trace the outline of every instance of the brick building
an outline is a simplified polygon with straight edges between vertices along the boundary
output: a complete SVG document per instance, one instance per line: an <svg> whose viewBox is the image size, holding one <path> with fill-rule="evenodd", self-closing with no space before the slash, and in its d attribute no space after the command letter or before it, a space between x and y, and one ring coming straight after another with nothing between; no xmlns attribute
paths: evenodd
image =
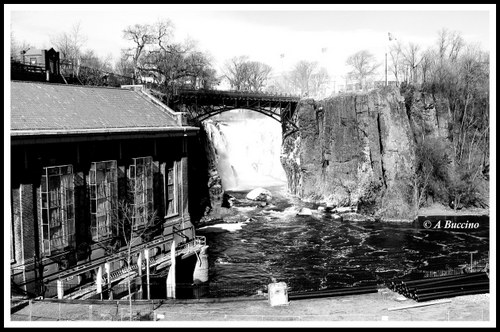
<svg viewBox="0 0 500 332"><path fill-rule="evenodd" d="M174 112L151 96L139 86L127 86L116 88L17 81L11 81L11 156L11 194L10 201L11 217L10 248L11 286L12 294L28 294L34 296L83 298L104 292L111 296L113 286L128 278L126 259L127 239L120 230L123 224L119 207L125 202L130 203L133 234L132 257L132 272L135 277L168 267L171 245L175 239L176 252L184 257L194 254L203 244L196 236L188 211L187 153L189 138L196 135L198 128L186 125L182 113Z"/></svg>

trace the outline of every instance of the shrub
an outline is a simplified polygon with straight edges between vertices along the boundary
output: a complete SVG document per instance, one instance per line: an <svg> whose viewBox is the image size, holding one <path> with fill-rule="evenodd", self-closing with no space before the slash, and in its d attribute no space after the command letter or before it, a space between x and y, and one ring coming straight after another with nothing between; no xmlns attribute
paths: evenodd
<svg viewBox="0 0 500 332"><path fill-rule="evenodd" d="M416 144L416 165L415 190L417 190L417 208L421 207L424 201L430 196L434 201L449 202L448 191L450 179L450 165L451 161L450 150L450 145L444 138L427 138Z"/></svg>

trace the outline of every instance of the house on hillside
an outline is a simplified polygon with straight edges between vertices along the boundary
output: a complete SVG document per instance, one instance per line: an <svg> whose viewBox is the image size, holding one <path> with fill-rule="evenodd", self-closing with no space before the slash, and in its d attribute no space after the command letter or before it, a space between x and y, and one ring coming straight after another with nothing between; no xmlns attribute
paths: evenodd
<svg viewBox="0 0 500 332"><path fill-rule="evenodd" d="M11 79L16 80L45 81L55 83L62 83L66 81L60 72L60 58L59 53L52 48L48 50L43 50L31 48L21 52L18 59L11 59Z"/></svg>
<svg viewBox="0 0 500 332"><path fill-rule="evenodd" d="M131 247L132 271L137 289L141 288L142 276L169 266L170 252L173 243L183 258L195 253L203 243L202 238L197 237L188 212L187 152L190 138L196 135L198 128L187 126L182 114L173 111L151 96L139 86L125 86L117 88L19 81L11 81L10 166L11 173L10 204L11 215L10 250L11 294L65 298L118 297L113 287L130 277L126 261L126 242L119 230L119 203L127 201L132 207L133 230L136 237ZM154 223L147 219L154 214Z"/></svg>

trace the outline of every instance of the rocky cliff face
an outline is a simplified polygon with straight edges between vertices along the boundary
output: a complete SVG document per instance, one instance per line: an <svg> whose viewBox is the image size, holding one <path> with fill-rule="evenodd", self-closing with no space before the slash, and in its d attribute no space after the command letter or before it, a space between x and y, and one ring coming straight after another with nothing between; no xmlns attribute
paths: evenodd
<svg viewBox="0 0 500 332"><path fill-rule="evenodd" d="M206 124L200 124L200 131L198 136L192 140L189 158L189 166L190 200L189 204L192 221L195 225L208 219L219 217L223 196L223 191L221 178L217 168L218 159L219 159L214 143L217 132L213 130L213 127Z"/></svg>
<svg viewBox="0 0 500 332"><path fill-rule="evenodd" d="M424 138L438 138L450 142L451 134L450 129L452 118L451 110L445 98L440 98L433 95L411 89L405 92L405 106L410 122L410 126L414 136L415 141L420 141Z"/></svg>
<svg viewBox="0 0 500 332"><path fill-rule="evenodd" d="M287 175L289 189L292 193L305 200L329 203L338 206L356 206L359 212L372 214L384 218L411 219L414 215L414 194L412 180L414 175L415 147L413 133L405 106L405 101L397 89L389 88L360 94L349 94L318 101L310 99L302 100L298 106L293 119L300 130L283 138L283 145L281 161Z"/></svg>

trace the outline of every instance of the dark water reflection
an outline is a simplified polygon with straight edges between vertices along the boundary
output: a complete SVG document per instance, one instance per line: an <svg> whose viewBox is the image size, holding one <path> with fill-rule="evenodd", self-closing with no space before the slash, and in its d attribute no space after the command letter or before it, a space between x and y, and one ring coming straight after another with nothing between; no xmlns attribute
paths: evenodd
<svg viewBox="0 0 500 332"><path fill-rule="evenodd" d="M296 212L302 207L316 208L316 206L298 201L281 194L275 189L273 203L276 208L246 207L240 209L245 218L252 217L251 221L244 223L241 229L233 232L210 232L199 229L196 234L206 236L209 247L209 274L211 283L232 283L263 288L274 278L278 281L285 281L292 290L331 288L372 283L381 283L390 278L419 278L426 272L465 267L470 262L470 253L474 253L474 260L487 259L489 249L489 220L488 216L475 220L481 224L478 229L459 230L424 228L421 220L411 223L360 222L334 221L326 215L314 212L312 216L297 216ZM243 203L246 192L232 192L231 194Z"/></svg>

